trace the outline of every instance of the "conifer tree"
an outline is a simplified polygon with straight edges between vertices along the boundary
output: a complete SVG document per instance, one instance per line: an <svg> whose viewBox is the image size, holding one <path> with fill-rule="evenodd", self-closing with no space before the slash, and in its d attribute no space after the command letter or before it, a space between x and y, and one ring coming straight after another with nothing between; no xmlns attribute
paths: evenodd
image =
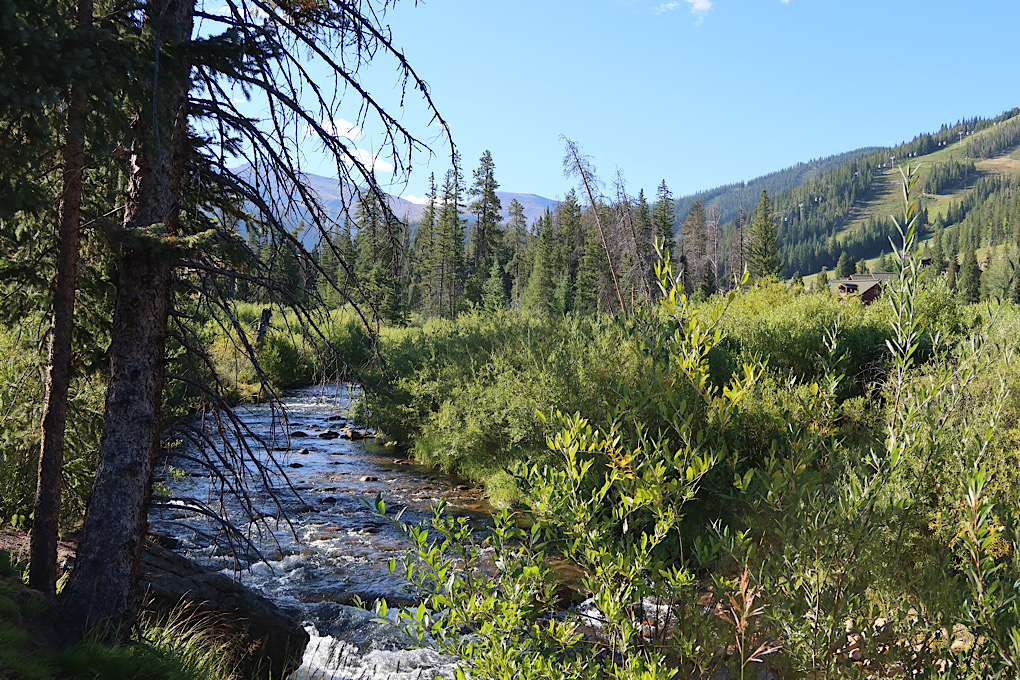
<svg viewBox="0 0 1020 680"><path fill-rule="evenodd" d="M595 226L588 221L584 234L575 282L574 297L574 309L581 312L591 314L598 311L605 269L605 258Z"/></svg>
<svg viewBox="0 0 1020 680"><path fill-rule="evenodd" d="M443 280L444 255L440 247L441 241L436 208L437 190L434 173L430 177L430 187L414 243L414 251L415 286L422 311L430 317L442 314L444 289Z"/></svg>
<svg viewBox="0 0 1020 680"><path fill-rule="evenodd" d="M676 221L676 209L673 197L664 180L662 180L657 191L657 198L652 211L652 225L655 236L663 245L664 251L676 256L676 238L674 229Z"/></svg>
<svg viewBox="0 0 1020 680"><path fill-rule="evenodd" d="M549 314L553 312L553 303L555 284L554 273L552 265L554 245L551 226L544 217L538 224L538 234L535 240L534 259L522 304L524 309L541 314Z"/></svg>
<svg viewBox="0 0 1020 680"><path fill-rule="evenodd" d="M836 277L839 279L844 279L855 273L856 273L856 264L851 256L845 251L843 251L837 263L836 272Z"/></svg>
<svg viewBox="0 0 1020 680"><path fill-rule="evenodd" d="M637 235L637 246L648 269L644 274L646 280L652 289L656 289L654 271L654 265L657 260L654 247L655 232L653 226L651 209L642 188L638 195L634 218Z"/></svg>
<svg viewBox="0 0 1020 680"><path fill-rule="evenodd" d="M500 214L502 207L500 200L496 193L499 185L494 176L494 164L490 151L486 150L480 159L479 166L473 173L474 181L468 193L476 198L467 208L476 218L473 227L469 244L469 259L472 272L480 272L484 274L489 269L488 260L496 239Z"/></svg>
<svg viewBox="0 0 1020 680"><path fill-rule="evenodd" d="M553 293L553 310L556 315L564 315L572 309L573 305L573 294L571 278L568 269L562 269L561 271Z"/></svg>
<svg viewBox="0 0 1020 680"><path fill-rule="evenodd" d="M878 263L878 271L883 272L893 272L896 266L894 261L887 252L883 252L880 257Z"/></svg>
<svg viewBox="0 0 1020 680"><path fill-rule="evenodd" d="M752 277L759 278L778 275L782 268L778 254L778 230L773 218L771 198L767 195L767 190L763 190L753 216L751 225L750 244L750 251L748 255L748 269Z"/></svg>
<svg viewBox="0 0 1020 680"><path fill-rule="evenodd" d="M684 246L690 260L697 269L707 252L707 223L704 202L699 199L693 203L689 209L683 230L683 235L685 242Z"/></svg>
<svg viewBox="0 0 1020 680"><path fill-rule="evenodd" d="M447 171L443 188L443 199L439 214L439 235L438 244L441 254L441 280L446 300L446 308L444 312L452 318L456 315L459 298L463 291L464 273L464 253L463 220L461 216L461 198L463 194L463 177L461 172L459 154L455 152L453 166Z"/></svg>
<svg viewBox="0 0 1020 680"><path fill-rule="evenodd" d="M502 268L497 260L493 259L488 276L483 287L482 294L482 301L483 309L489 313L494 313L507 307L507 302Z"/></svg>
<svg viewBox="0 0 1020 680"><path fill-rule="evenodd" d="M963 301L969 303L975 303L979 301L980 297L981 273L977 260L974 247L969 247L965 253L959 276L958 285L959 293Z"/></svg>
<svg viewBox="0 0 1020 680"><path fill-rule="evenodd" d="M933 244L932 251L932 266L936 272L941 273L945 270L946 264L946 258L942 241L942 229L937 229L932 239Z"/></svg>
<svg viewBox="0 0 1020 680"><path fill-rule="evenodd" d="M516 199L512 199L508 209L507 233L506 233L509 258L506 267L511 279L511 303L514 310L520 309L526 283L530 274L529 264L531 259L529 251L529 242L526 219L523 206Z"/></svg>
<svg viewBox="0 0 1020 680"><path fill-rule="evenodd" d="M717 292L717 287L714 269L710 265L702 268L702 275L700 285L700 291L704 297L709 297Z"/></svg>

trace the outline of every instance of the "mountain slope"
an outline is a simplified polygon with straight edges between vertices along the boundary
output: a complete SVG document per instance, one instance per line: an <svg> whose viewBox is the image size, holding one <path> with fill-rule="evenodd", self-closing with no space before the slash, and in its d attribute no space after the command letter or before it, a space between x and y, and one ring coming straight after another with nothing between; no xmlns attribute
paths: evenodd
<svg viewBox="0 0 1020 680"><path fill-rule="evenodd" d="M808 161L743 182L734 183L699 192L678 198L676 202L678 218L682 221L690 208L696 201L702 200L707 208L715 207L719 209L721 223L733 221L741 209L748 213L764 189L771 195L795 188L818 177L827 171L860 157L882 151L882 147L866 147L820 159Z"/></svg>
<svg viewBox="0 0 1020 680"><path fill-rule="evenodd" d="M1009 181L1020 172L1020 161L1014 156L1020 148L1020 109L1014 109L992 119L974 118L943 126L938 132L921 134L909 142L845 160L799 186L772 195L779 229L781 259L786 265L784 274L818 272L823 266L832 269L844 251L856 260L874 258L890 250L889 240L898 235L891 217L902 213L899 165L922 166L914 195L920 199L922 236L959 222L974 205L974 189L983 187L981 201L1007 190ZM1016 230L1012 222L986 237L992 241ZM735 239L736 229L732 223L723 227L723 242Z"/></svg>

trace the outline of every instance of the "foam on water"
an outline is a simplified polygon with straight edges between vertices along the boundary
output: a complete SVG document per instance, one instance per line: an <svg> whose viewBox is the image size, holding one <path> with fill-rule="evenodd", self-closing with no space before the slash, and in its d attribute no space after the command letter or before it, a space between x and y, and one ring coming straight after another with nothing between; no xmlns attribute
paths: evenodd
<svg viewBox="0 0 1020 680"><path fill-rule="evenodd" d="M437 677L453 680L457 659L427 648L415 648L395 650L371 650L363 653L357 646L331 636L320 636L313 626L307 626L311 640L305 650L302 666L291 676L291 680L432 680Z"/></svg>
<svg viewBox="0 0 1020 680"><path fill-rule="evenodd" d="M356 596L367 602L385 596L393 611L417 601L403 580L388 573L384 565L389 558L404 555L409 547L395 527L375 515L368 503L381 493L391 510L403 509L405 523L426 522L431 515L430 506L441 497L448 499L449 507L485 523L489 508L460 479L395 458L399 453L372 443L318 435L343 427L354 395L345 385L325 388L307 388L287 397L282 407L265 405L241 407L236 413L273 451L272 456L285 467L297 493L276 477L262 478L251 462L240 465L251 474L254 510L266 520L252 523L236 502L217 496L215 478L199 466L170 462L185 471L184 477L164 481L178 496L202 499L246 531L265 559L250 555L236 562L233 552L211 538L219 529L217 524L197 516L187 520L203 533L187 532L177 522L186 519L180 510L155 510L150 518L157 530L178 541L180 551L265 594L280 605L302 611L311 637L301 668L291 677L295 680L430 680L435 677L453 678L457 660L422 645L365 611L347 606ZM270 452L256 450L253 455L266 462ZM277 501L291 521L285 522ZM298 429L305 435L291 439Z"/></svg>

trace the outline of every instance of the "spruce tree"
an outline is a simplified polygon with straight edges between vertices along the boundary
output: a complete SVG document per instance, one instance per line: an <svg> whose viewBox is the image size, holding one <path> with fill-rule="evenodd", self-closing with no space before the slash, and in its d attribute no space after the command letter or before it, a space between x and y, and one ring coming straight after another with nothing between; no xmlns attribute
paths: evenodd
<svg viewBox="0 0 1020 680"><path fill-rule="evenodd" d="M816 289L826 292L829 290L829 285L830 281L827 270L823 267L816 280Z"/></svg>
<svg viewBox="0 0 1020 680"><path fill-rule="evenodd" d="M482 305L484 310L489 313L494 313L507 307L507 302L502 268L500 267L499 262L494 259L492 263L482 291Z"/></svg>
<svg viewBox="0 0 1020 680"><path fill-rule="evenodd" d="M553 304L555 284L554 279L555 274L552 267L553 252L552 233L551 225L543 218L539 223L539 231L535 243L533 264L522 304L524 309L541 314L549 314L553 312Z"/></svg>
<svg viewBox="0 0 1020 680"><path fill-rule="evenodd" d="M641 255L641 259L647 264L648 270L643 273L653 291L656 287L655 282L654 265L657 260L654 248L654 241L655 235L652 218L652 212L642 189L639 193L634 217L637 236L637 246Z"/></svg>
<svg viewBox="0 0 1020 680"><path fill-rule="evenodd" d="M935 233L932 239L933 243L932 252L932 262L931 266L934 267L936 272L940 273L944 271L946 264L946 259L942 241L942 230L938 229Z"/></svg>
<svg viewBox="0 0 1020 680"><path fill-rule="evenodd" d="M748 269L752 277L760 278L778 275L782 268L778 253L778 230L773 217L771 200L768 195L766 190L763 190L753 216L751 225L750 244L750 251L748 255Z"/></svg>
<svg viewBox="0 0 1020 680"><path fill-rule="evenodd" d="M471 271L484 275L489 269L488 260L498 237L497 231L502 205L496 193L499 185L494 176L494 164L490 151L486 150L480 159L479 166L473 173L474 182L467 193L476 198L467 208L475 217L468 248Z"/></svg>
<svg viewBox="0 0 1020 680"><path fill-rule="evenodd" d="M689 209L683 230L684 248L688 258L695 270L700 269L703 260L707 253L707 226L705 206L703 201L699 199L693 203Z"/></svg>
<svg viewBox="0 0 1020 680"><path fill-rule="evenodd" d="M958 285L959 293L963 301L969 303L975 303L979 301L980 295L981 272L976 258L976 254L974 248L970 246L965 253L959 276Z"/></svg>
<svg viewBox="0 0 1020 680"><path fill-rule="evenodd" d="M509 257L506 267L511 279L511 304L514 310L520 309L526 283L530 274L529 264L531 259L529 248L529 236L527 232L527 225L523 206L516 199L512 199L509 205L506 238Z"/></svg>
<svg viewBox="0 0 1020 680"><path fill-rule="evenodd" d="M460 201L463 194L463 177L461 172L459 154L454 152L454 165L447 171L443 188L443 200L439 215L439 238L437 244L441 252L441 278L446 304L445 312L452 318L456 315L459 298L463 291L464 273L464 243Z"/></svg>
<svg viewBox="0 0 1020 680"><path fill-rule="evenodd" d="M663 251L675 257L676 253L676 238L675 234L676 210L674 199L664 180L662 180L657 191L657 198L652 210L652 220L653 232L657 240L663 244Z"/></svg>
<svg viewBox="0 0 1020 680"><path fill-rule="evenodd" d="M713 268L708 266L702 268L702 273L700 285L700 291L705 297L709 297L717 292L717 286L715 274Z"/></svg>
<svg viewBox="0 0 1020 680"><path fill-rule="evenodd" d="M845 251L843 251L837 263L836 272L836 277L840 279L844 279L856 273L856 263L853 258Z"/></svg>
<svg viewBox="0 0 1020 680"><path fill-rule="evenodd" d="M584 235L575 283L574 298L574 309L584 313L594 313L598 311L600 295L605 267L605 258L594 225L589 224Z"/></svg>
<svg viewBox="0 0 1020 680"><path fill-rule="evenodd" d="M413 252L415 288L418 292L421 310L429 317L441 315L443 306L443 254L440 248L441 236L439 232L436 206L437 190L434 173L430 178L430 188L426 198L426 202L414 241Z"/></svg>

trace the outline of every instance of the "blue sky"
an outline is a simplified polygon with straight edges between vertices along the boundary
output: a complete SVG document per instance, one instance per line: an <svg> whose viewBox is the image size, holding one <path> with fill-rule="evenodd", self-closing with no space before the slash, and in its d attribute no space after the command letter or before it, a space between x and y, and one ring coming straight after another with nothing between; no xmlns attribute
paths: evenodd
<svg viewBox="0 0 1020 680"><path fill-rule="evenodd" d="M633 196L642 188L650 196L663 178L676 196L764 174L799 162L865 146L894 144L963 117L992 116L1020 104L1017 51L1020 4L1017 0L687 0L656 2L649 0L432 0L416 3L403 0L387 16L395 41L427 83L459 146L467 179L486 148L492 152L501 189L561 198L575 183L562 175L562 134L578 142L609 186L620 169ZM448 165L448 152L439 144L434 162L416 164L408 183L393 192L423 196L430 171L441 177ZM391 63L367 74L374 92L392 92L394 69ZM409 107L403 119L428 137L434 136L416 108ZM312 154L309 171L335 175ZM366 129L357 146L372 150L373 130Z"/></svg>

